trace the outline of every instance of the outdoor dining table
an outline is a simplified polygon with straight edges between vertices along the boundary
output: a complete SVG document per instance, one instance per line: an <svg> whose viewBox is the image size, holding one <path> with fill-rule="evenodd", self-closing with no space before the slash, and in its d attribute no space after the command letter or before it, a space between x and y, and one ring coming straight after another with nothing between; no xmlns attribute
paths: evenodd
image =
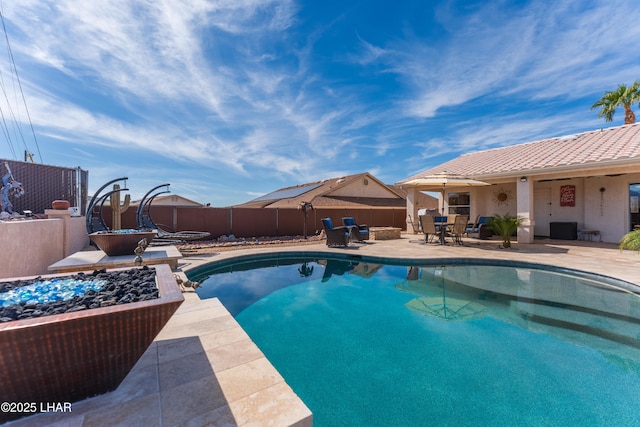
<svg viewBox="0 0 640 427"><path fill-rule="evenodd" d="M449 227L454 225L454 223L452 222L435 222L436 229L439 231L440 240L440 244L445 245L446 243L446 232Z"/></svg>

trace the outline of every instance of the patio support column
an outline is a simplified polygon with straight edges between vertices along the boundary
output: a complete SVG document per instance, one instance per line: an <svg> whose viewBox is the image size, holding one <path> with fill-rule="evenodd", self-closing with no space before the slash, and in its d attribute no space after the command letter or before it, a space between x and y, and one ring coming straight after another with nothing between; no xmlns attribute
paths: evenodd
<svg viewBox="0 0 640 427"><path fill-rule="evenodd" d="M518 178L516 190L517 196L517 215L523 218L522 224L518 227L517 236L517 242L526 244L533 243L534 239L534 227L535 223L534 218L534 195L533 180L526 177Z"/></svg>
<svg viewBox="0 0 640 427"><path fill-rule="evenodd" d="M418 208L416 204L417 189L411 187L407 189L406 208L407 233L411 234L415 234L413 227L408 223L408 216L411 216L413 222L416 224L418 219L417 212Z"/></svg>

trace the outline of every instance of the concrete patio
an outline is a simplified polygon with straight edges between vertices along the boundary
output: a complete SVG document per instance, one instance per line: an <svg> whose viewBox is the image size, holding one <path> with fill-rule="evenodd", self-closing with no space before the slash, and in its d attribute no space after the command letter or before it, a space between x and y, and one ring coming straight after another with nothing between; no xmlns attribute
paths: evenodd
<svg viewBox="0 0 640 427"><path fill-rule="evenodd" d="M312 416L309 410L217 299L201 300L189 289L185 294L186 300L122 384L116 391L73 404L71 413L43 413L7 424L11 426L46 426L141 425L186 426L221 425L308 426L312 424ZM640 256L633 252L621 251L613 244L579 241L537 240L532 244L514 244L511 249L501 249L499 240L483 241L465 238L463 246L424 244L422 236L402 234L401 239L356 243L347 248L327 248L324 244L278 247L268 245L199 255L186 255L180 261L181 274L203 264L249 254L289 251L304 252L335 252L391 258L429 259L472 258L524 261L577 269L614 277L640 285L639 275Z"/></svg>

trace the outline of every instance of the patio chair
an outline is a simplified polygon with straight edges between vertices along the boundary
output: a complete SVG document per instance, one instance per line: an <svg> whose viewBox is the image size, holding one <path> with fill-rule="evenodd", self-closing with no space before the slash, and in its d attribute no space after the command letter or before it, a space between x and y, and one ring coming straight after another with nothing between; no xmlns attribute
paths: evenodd
<svg viewBox="0 0 640 427"><path fill-rule="evenodd" d="M481 215L477 215L474 222L469 222L467 225L465 232L465 234L469 235L470 232L471 234L475 230L477 229L479 221L481 217Z"/></svg>
<svg viewBox="0 0 640 427"><path fill-rule="evenodd" d="M427 215L419 216L419 220L421 225L422 231L425 235L425 243L429 243L438 237L438 233L437 233L433 216Z"/></svg>
<svg viewBox="0 0 640 427"><path fill-rule="evenodd" d="M409 231L409 227L410 225L413 230L414 234L419 234L421 231L421 227L418 221L418 224L414 223L410 214L409 216L408 214L406 222L407 224L407 231Z"/></svg>
<svg viewBox="0 0 640 427"><path fill-rule="evenodd" d="M463 244L462 240L462 236L466 233L467 224L469 217L468 215L458 215L455 219L453 226L451 230L451 234L453 237L455 244Z"/></svg>
<svg viewBox="0 0 640 427"><path fill-rule="evenodd" d="M351 227L351 236L355 239L360 242L365 241L369 239L369 229L366 224L362 224L358 225L353 217L343 217L342 220L344 226Z"/></svg>
<svg viewBox="0 0 640 427"><path fill-rule="evenodd" d="M489 225L491 217L487 216L479 216L476 223L473 227L468 227L466 231L467 236L476 238L481 239L488 239L493 236L493 231Z"/></svg>
<svg viewBox="0 0 640 427"><path fill-rule="evenodd" d="M350 231L350 227L340 226L334 227L331 218L323 218L322 221L327 240L327 246L348 246L349 242Z"/></svg>

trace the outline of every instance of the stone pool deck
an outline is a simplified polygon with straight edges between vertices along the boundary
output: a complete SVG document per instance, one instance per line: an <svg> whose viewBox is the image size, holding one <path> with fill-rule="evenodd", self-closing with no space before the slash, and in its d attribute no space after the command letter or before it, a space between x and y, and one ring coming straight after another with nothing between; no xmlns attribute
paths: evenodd
<svg viewBox="0 0 640 427"><path fill-rule="evenodd" d="M312 426L312 414L217 299L201 300L189 289L185 294L186 300L119 388L113 392L73 404L71 413L49 413L33 416L7 424L11 426L101 426L105 425L212 426L288 426ZM424 244L422 236L402 234L401 239L355 243L347 248L327 248L325 244L279 247L269 245L197 255L186 254L180 261L181 274L203 264L249 254L290 251L303 252L336 252L387 258L438 259L457 257L527 261L577 269L619 278L640 285L640 255L629 251L621 251L613 244L583 241L539 240L532 244L520 245L514 242L512 249L501 249L499 240L482 241L464 238L464 246Z"/></svg>

